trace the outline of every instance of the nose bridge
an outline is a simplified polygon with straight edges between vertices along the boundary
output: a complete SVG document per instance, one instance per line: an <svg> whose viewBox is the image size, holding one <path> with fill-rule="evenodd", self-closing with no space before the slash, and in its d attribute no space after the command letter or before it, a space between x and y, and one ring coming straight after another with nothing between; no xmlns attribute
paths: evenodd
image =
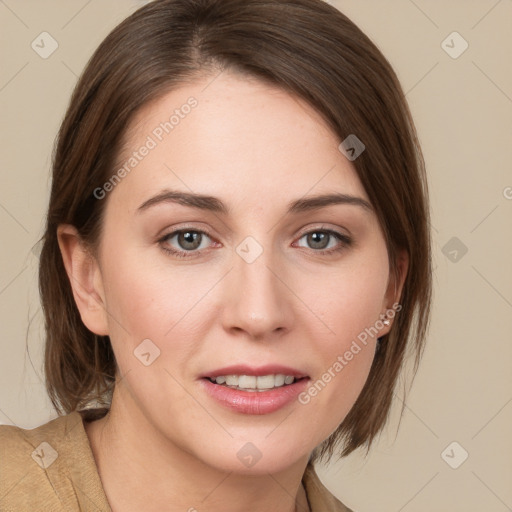
<svg viewBox="0 0 512 512"><path fill-rule="evenodd" d="M252 336L261 337L272 333L277 330L289 329L291 320L290 300L289 293L286 293L285 276L280 276L279 265L279 255L273 252L269 236L265 246L254 238L249 236L244 239L235 249L233 268L230 273L229 288L224 306L225 315L224 317L225 327L229 329L237 328L245 331Z"/></svg>

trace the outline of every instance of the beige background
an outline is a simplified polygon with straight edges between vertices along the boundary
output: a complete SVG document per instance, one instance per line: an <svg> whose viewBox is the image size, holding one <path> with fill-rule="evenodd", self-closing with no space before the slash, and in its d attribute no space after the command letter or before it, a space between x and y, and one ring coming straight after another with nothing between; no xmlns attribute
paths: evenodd
<svg viewBox="0 0 512 512"><path fill-rule="evenodd" d="M318 466L318 472L326 486L345 503L359 512L503 511L512 509L512 342L512 274L511 270L512 242L512 70L512 0L434 0L334 0L330 3L338 7L366 32L394 65L408 98L424 149L431 187L435 269L435 309L425 357L407 399L405 412L398 430L398 406L390 424L366 459L359 452L327 467ZM55 417L42 385L42 344L41 315L36 284L37 248L31 250L41 234L48 195L50 159L53 141L76 79L90 55L109 31L143 1L0 0L0 30L2 58L0 77L1 137L3 143L0 172L0 333L0 422L32 428ZM48 59L42 59L30 46L42 31L48 31L60 46ZM455 30L470 46L457 58L450 57L441 44ZM462 49L463 40L451 37L447 41L453 53ZM464 450L470 456L455 470L444 461L459 463ZM443 458L442 453L455 440L459 444ZM397 406L404 393L397 393Z"/></svg>

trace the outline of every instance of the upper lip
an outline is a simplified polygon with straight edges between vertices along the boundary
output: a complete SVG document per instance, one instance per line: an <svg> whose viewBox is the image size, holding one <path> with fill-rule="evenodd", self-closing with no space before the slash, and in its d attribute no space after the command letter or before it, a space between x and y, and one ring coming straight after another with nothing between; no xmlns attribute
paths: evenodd
<svg viewBox="0 0 512 512"><path fill-rule="evenodd" d="M234 375L263 376L268 375L283 374L286 376L292 376L297 379L307 377L307 374L293 368L281 365L272 364L256 367L249 366L249 365L240 364L236 365L228 366L210 371L202 375L201 378L214 378L219 376Z"/></svg>

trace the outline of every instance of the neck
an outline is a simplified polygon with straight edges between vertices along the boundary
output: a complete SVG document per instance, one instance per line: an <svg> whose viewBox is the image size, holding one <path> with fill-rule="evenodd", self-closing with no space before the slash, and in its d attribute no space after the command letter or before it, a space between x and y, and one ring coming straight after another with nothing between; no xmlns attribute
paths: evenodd
<svg viewBox="0 0 512 512"><path fill-rule="evenodd" d="M161 434L146 418L138 408L128 407L122 397L117 396L115 388L111 409L104 418L84 424L88 436L104 490L113 512L127 512L144 510L148 512L158 511L175 512L207 510L211 512L241 512L249 509L253 512L309 512L306 494L301 482L308 458L299 460L281 472L260 474L245 474L222 470L205 463L193 454L185 451Z"/></svg>

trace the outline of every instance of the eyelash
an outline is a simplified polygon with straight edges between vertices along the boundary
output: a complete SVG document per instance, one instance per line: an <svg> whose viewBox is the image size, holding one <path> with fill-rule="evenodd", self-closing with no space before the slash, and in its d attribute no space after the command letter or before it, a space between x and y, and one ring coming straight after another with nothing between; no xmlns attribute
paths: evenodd
<svg viewBox="0 0 512 512"><path fill-rule="evenodd" d="M331 229L317 228L301 234L298 240L312 233L325 233L334 237L340 242L339 246L335 248L319 250L311 249L315 254L333 256L338 253L339 253L352 245L352 238ZM162 250L171 255L180 258L192 258L196 255L201 253L203 251L181 251L174 249L170 249L164 245L164 243L175 236L185 232L200 233L212 238L211 234L207 230L203 230L188 228L181 228L181 229L173 231L165 235L161 238L158 241L161 246Z"/></svg>

